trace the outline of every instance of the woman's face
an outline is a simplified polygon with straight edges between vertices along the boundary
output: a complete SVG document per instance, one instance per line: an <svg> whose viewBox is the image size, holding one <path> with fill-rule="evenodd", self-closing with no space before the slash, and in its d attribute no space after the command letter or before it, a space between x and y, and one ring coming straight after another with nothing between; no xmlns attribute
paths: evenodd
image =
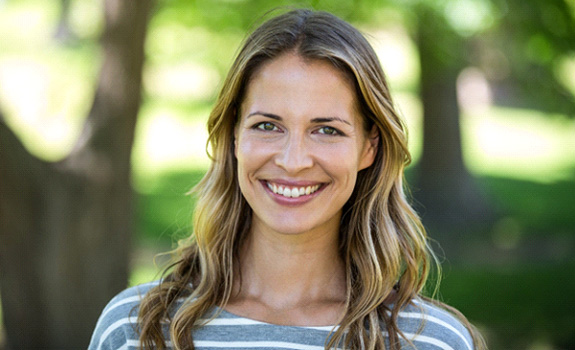
<svg viewBox="0 0 575 350"><path fill-rule="evenodd" d="M235 153L238 165L238 180L243 195L253 210L252 229L283 234L301 234L319 231L337 232L342 208L354 189L358 171L372 165L376 151L377 134L367 136L356 106L355 95L351 85L338 70L328 63L320 60L304 61L294 54L285 54L261 66L248 85L246 96L241 107L241 118L235 130Z"/></svg>

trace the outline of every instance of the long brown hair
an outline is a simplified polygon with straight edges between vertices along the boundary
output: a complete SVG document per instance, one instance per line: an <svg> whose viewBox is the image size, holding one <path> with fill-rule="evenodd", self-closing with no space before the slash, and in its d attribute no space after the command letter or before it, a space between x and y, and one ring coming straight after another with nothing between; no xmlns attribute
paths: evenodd
<svg viewBox="0 0 575 350"><path fill-rule="evenodd" d="M237 269L239 248L250 227L252 211L242 195L237 181L237 166L233 148L233 133L238 110L251 77L262 64L288 52L293 52L305 59L329 61L353 82L366 130L377 127L379 139L375 161L370 167L359 172L355 189L344 207L340 228L340 253L345 264L347 287L346 312L337 330L326 344L326 348L385 349L384 330L388 333L391 349L398 349L401 333L397 326L398 312L422 291L434 260L428 247L426 234L419 218L406 199L403 183L404 168L411 160L407 145L406 130L395 110L381 66L372 48L359 31L344 21L328 13L305 10L293 10L269 20L254 31L245 41L227 76L208 121L209 141L212 163L205 176L194 190L198 198L194 219L194 233L181 243L175 252L177 259L162 282L144 297L139 313L141 347L145 349L164 349L166 345L160 321L170 318L170 337L175 349L193 349L192 331L200 318L215 306L224 307L231 295ZM395 289L395 307L390 308L384 302ZM476 345L480 348L481 338L472 331ZM184 302L175 309L175 303L183 298ZM471 330L471 326L459 315Z"/></svg>

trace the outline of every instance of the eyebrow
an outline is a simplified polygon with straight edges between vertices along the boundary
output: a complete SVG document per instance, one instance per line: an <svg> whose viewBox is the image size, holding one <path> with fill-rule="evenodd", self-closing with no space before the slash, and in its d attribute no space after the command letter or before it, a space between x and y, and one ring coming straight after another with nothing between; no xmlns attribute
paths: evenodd
<svg viewBox="0 0 575 350"><path fill-rule="evenodd" d="M338 117L318 117L320 118L315 118L311 119L312 124L313 123L325 123L332 122L336 121L344 123L351 126L353 125L348 121ZM246 119L256 115L260 115L272 119L277 120L282 122L283 118L275 114L256 111L257 112L250 113L246 118Z"/></svg>
<svg viewBox="0 0 575 350"><path fill-rule="evenodd" d="M341 118L337 117L325 117L321 118L315 118L311 120L314 123L327 123L329 122L338 121L349 125L352 126L350 122Z"/></svg>
<svg viewBox="0 0 575 350"><path fill-rule="evenodd" d="M264 116L272 119L280 121L283 120L280 116L274 114L257 111L252 113L251 113L245 118L247 119L253 116L258 115Z"/></svg>

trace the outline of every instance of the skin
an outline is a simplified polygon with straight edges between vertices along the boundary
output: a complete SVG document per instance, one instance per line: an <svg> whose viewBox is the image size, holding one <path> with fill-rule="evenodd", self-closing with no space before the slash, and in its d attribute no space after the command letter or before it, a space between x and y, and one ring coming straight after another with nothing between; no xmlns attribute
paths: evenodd
<svg viewBox="0 0 575 350"><path fill-rule="evenodd" d="M235 131L235 153L238 163L238 178L242 193L253 210L252 228L240 254L241 284L235 285L235 293L226 307L227 311L246 317L276 324L307 326L334 325L341 319L346 292L344 266L338 253L338 234L342 208L354 189L358 171L370 166L374 161L378 136L375 130L368 134L363 126L362 118L358 111L353 87L343 74L326 61L306 60L289 52L265 64L255 74L248 86L246 97L241 107L241 116ZM273 192L273 184L291 189L302 189L294 198Z"/></svg>

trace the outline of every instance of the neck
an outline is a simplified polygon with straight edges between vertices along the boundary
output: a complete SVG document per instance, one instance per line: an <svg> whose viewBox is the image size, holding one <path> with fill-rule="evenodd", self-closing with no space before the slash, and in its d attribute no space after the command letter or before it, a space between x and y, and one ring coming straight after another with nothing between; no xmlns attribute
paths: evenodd
<svg viewBox="0 0 575 350"><path fill-rule="evenodd" d="M338 231L334 230L305 235L292 235L270 234L258 228L254 227L242 250L240 258L241 264L241 285L236 286L236 294L238 299L245 299L255 301L273 309L280 310L301 307L310 304L327 302L332 303L345 301L345 276L344 265L338 251Z"/></svg>

